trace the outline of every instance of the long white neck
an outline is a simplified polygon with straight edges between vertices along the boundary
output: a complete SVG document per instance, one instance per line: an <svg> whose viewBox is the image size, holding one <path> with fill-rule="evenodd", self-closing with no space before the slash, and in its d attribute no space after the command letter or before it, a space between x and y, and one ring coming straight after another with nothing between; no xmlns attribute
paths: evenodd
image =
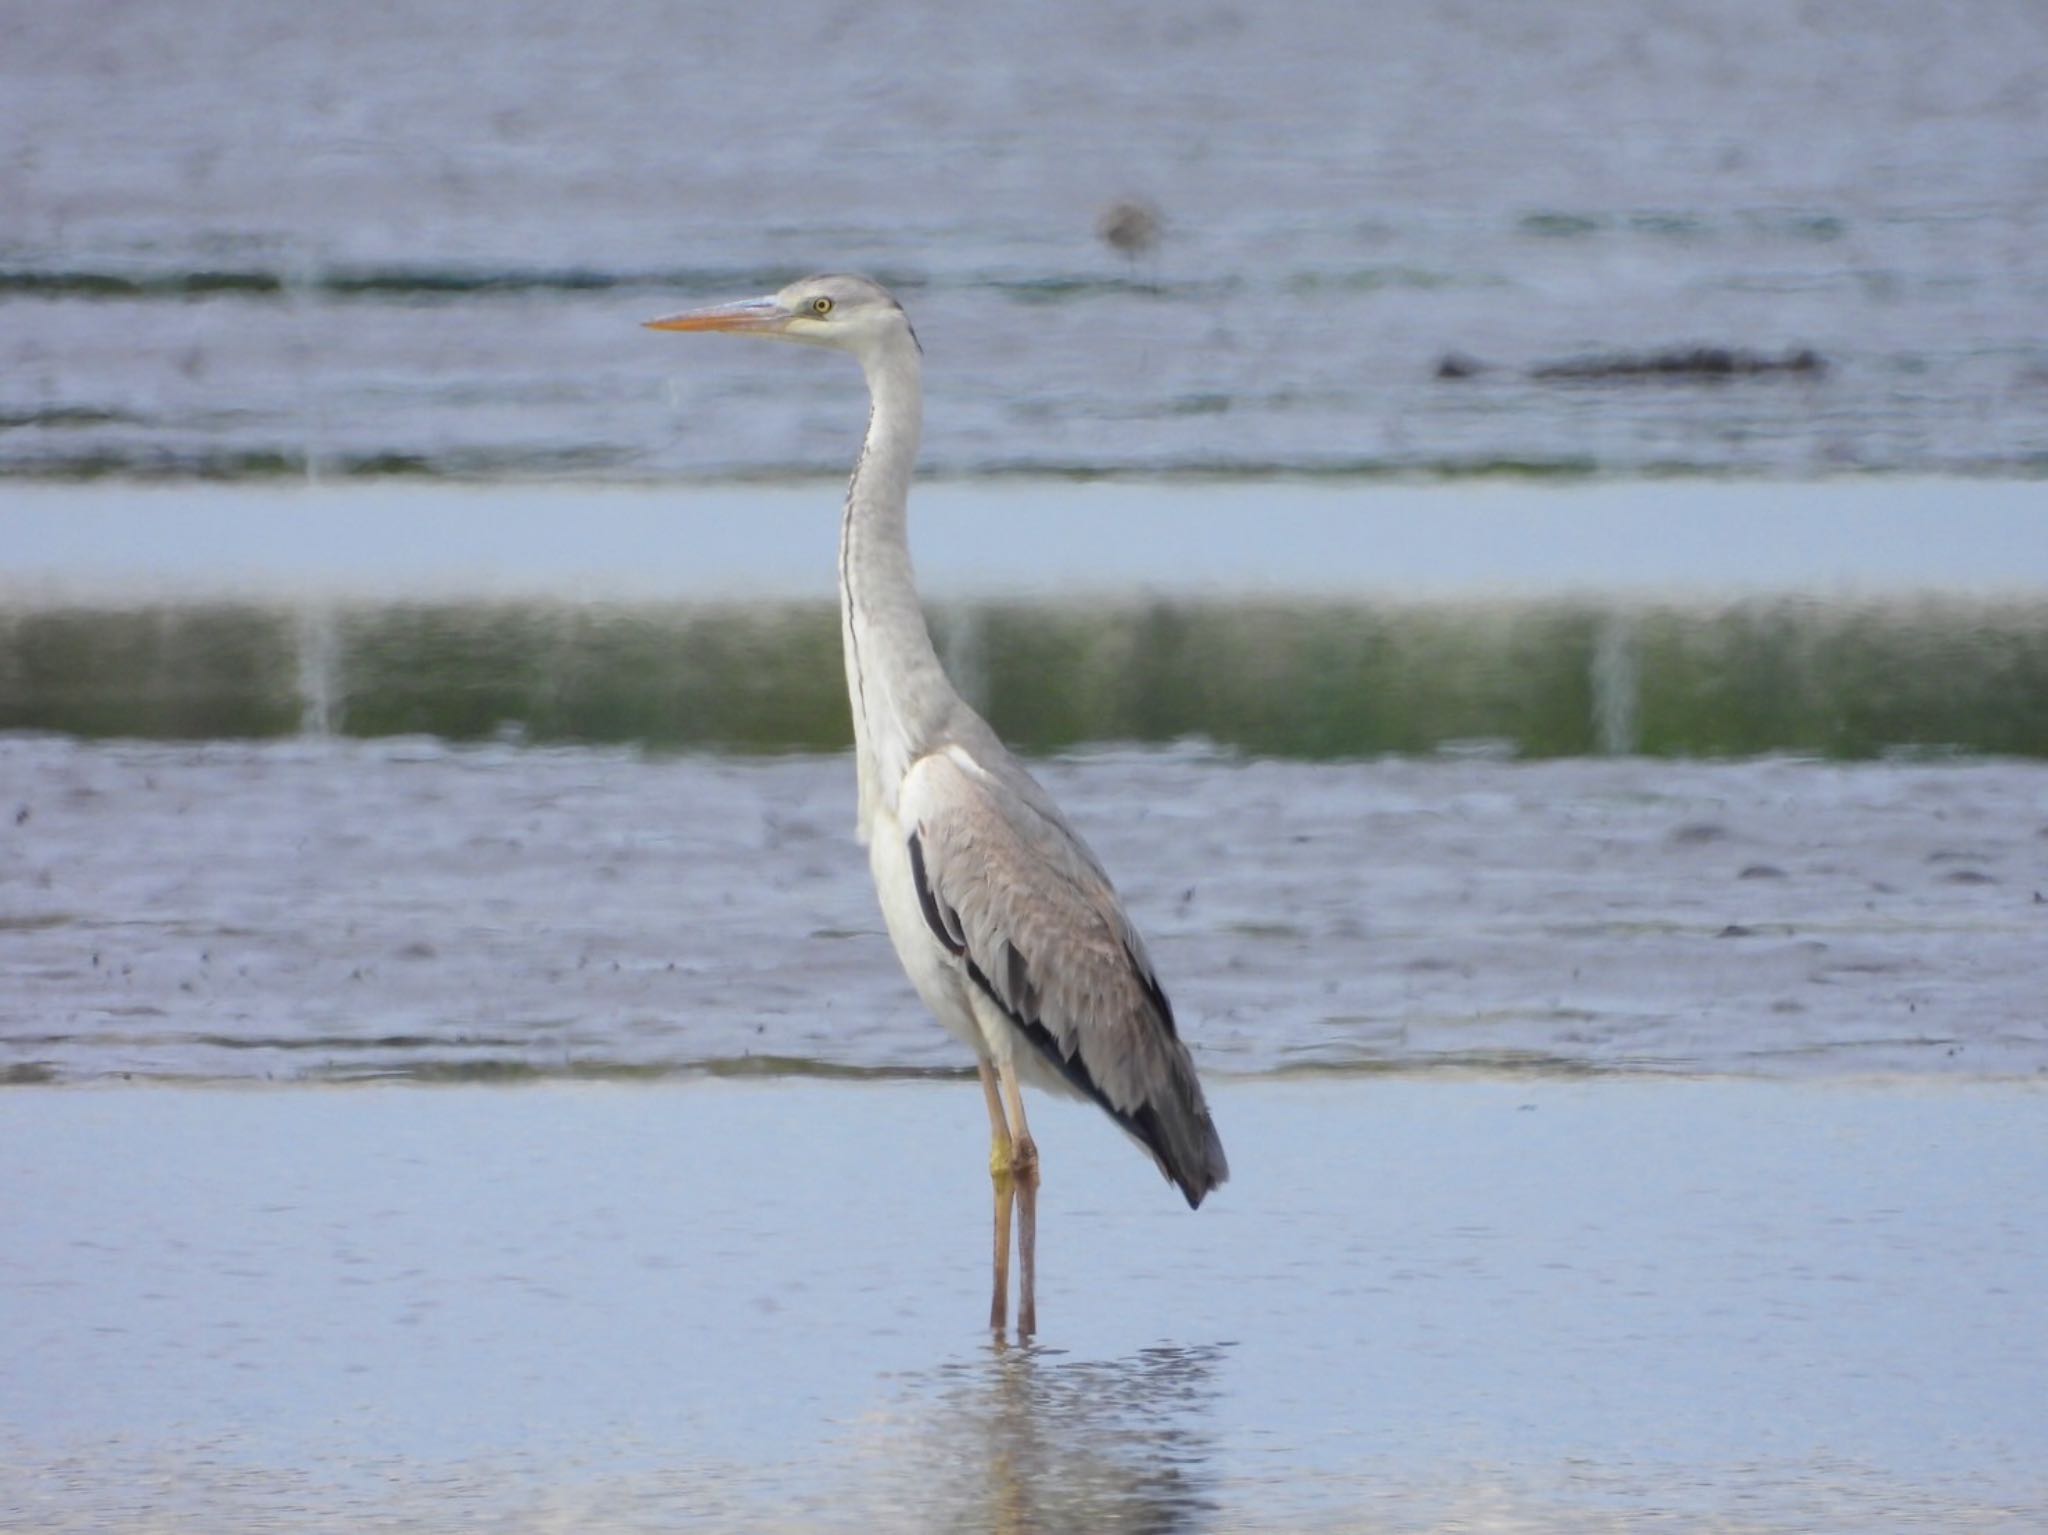
<svg viewBox="0 0 2048 1535"><path fill-rule="evenodd" d="M891 806L908 765L933 745L933 737L958 699L940 666L914 586L907 536L907 501L922 425L921 361L916 343L907 334L862 359L871 395L871 417L848 491L842 521L839 569L845 667L855 733L859 783L859 837L866 842L877 806Z"/></svg>

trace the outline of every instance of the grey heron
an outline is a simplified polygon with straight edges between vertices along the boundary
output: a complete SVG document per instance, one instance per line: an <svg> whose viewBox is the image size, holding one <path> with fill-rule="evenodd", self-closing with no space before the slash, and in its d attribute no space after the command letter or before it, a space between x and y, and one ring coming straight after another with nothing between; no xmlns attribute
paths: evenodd
<svg viewBox="0 0 2048 1535"><path fill-rule="evenodd" d="M855 736L859 839L866 844L887 930L912 985L940 1022L974 1051L990 1121L994 1219L993 1330L1005 1329L1013 1208L1017 1235L1019 1335L1035 1332L1035 1228L1040 1163L1021 1097L1021 1082L1090 1099L1146 1150L1193 1208L1229 1175L1226 1159L1190 1055L1144 945L1101 864L1037 782L950 684L937 657L913 582L906 523L908 494L922 429L922 351L901 305L880 285L857 275L807 277L771 295L646 321L661 331L718 331L806 343L851 353L861 364L872 399L869 423L842 509L838 570L844 662Z"/></svg>

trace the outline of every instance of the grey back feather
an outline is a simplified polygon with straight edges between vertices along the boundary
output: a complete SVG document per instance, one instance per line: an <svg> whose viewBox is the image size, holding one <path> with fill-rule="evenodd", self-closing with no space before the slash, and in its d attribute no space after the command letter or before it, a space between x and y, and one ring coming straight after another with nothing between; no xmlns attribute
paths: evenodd
<svg viewBox="0 0 2048 1535"><path fill-rule="evenodd" d="M1141 940L1094 855L1062 819L1050 798L987 730L968 725L959 744L971 767L944 751L920 760L906 787L904 826L914 840L927 920L969 968L970 979L1001 1007L1032 1047L1144 1144L1193 1205L1227 1177L1229 1169L1193 1065Z"/></svg>

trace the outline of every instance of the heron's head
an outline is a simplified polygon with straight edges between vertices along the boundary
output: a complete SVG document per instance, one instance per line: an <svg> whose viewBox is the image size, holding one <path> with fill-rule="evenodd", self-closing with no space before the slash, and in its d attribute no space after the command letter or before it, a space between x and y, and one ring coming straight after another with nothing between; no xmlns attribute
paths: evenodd
<svg viewBox="0 0 2048 1535"><path fill-rule="evenodd" d="M905 336L916 344L906 315L893 296L872 280L857 275L833 274L802 279L767 297L686 311L645 322L648 328L669 331L720 331L763 336L867 354Z"/></svg>

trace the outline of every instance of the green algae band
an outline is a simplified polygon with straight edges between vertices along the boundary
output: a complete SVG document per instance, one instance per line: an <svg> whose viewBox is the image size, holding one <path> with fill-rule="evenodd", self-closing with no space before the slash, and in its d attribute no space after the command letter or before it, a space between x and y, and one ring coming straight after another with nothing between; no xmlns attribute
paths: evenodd
<svg viewBox="0 0 2048 1535"><path fill-rule="evenodd" d="M2048 758L2048 600L1945 598L1851 601L1764 597L1721 605L1593 602L1136 601L1084 605L1028 600L945 605L934 611L935 634L954 676L1005 737L1028 751L1200 737L1253 754L1313 758L1428 752L1471 745L1538 758L1624 752L1683 757L1795 752L1855 759L1910 748ZM839 750L849 743L836 614L829 604L605 604L452 601L306 606L252 602L97 607L26 604L0 609L0 729L165 739L246 738L309 732L604 743L754 752Z"/></svg>

